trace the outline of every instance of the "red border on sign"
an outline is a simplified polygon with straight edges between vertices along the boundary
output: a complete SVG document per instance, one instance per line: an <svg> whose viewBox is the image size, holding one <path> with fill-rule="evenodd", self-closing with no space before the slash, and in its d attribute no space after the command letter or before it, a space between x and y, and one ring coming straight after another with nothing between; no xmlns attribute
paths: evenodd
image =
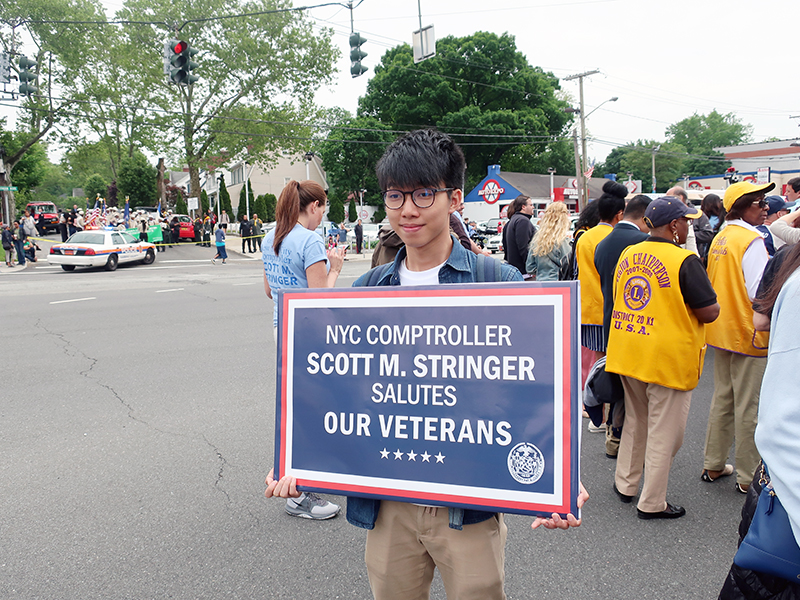
<svg viewBox="0 0 800 600"><path fill-rule="evenodd" d="M327 290L298 290L281 294L283 324L281 342L281 359L280 439L278 472L281 476L286 473L287 387L288 358L286 350L288 342L288 306L292 299L322 299L355 296L370 298L381 298L456 297L557 295L562 299L562 314L566 316L562 321L562 407L562 461L561 470L562 484L561 505L489 499L429 492L424 493L372 486L364 486L298 478L297 483L298 489L307 488L346 495L356 492L369 496L376 496L411 501L437 501L451 505L467 505L493 507L522 511L556 512L562 514L570 513L572 503L570 462L572 455L571 449L574 442L571 424L572 414L571 398L573 382L570 352L571 329L569 318L571 297L568 288L527 286L502 288L495 285L483 288L471 283L470 289L450 289L443 287L432 289L413 289L394 286L386 287L341 289L334 292Z"/></svg>

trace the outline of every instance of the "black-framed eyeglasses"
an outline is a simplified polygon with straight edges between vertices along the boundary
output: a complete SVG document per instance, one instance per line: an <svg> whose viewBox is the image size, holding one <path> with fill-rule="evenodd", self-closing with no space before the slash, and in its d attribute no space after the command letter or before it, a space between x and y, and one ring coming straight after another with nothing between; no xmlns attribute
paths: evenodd
<svg viewBox="0 0 800 600"><path fill-rule="evenodd" d="M408 192L391 189L382 192L383 201L387 209L396 210L401 209L405 202L406 196L410 195L413 203L419 208L429 208L434 202L437 193L447 191L452 191L456 188L421 188Z"/></svg>

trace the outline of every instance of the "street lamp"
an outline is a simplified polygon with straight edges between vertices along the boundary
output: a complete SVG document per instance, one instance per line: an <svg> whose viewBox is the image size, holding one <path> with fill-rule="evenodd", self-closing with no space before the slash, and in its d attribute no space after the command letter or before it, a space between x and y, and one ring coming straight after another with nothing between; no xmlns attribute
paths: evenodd
<svg viewBox="0 0 800 600"><path fill-rule="evenodd" d="M652 193L656 194L656 185L655 164L655 157L656 153L660 150L660 145L652 147Z"/></svg>
<svg viewBox="0 0 800 600"><path fill-rule="evenodd" d="M308 151L304 156L306 168L306 180L309 180L310 178L309 166L310 162L314 159L315 153L311 151Z"/></svg>
<svg viewBox="0 0 800 600"><path fill-rule="evenodd" d="M581 209L588 201L588 183L586 173L588 170L587 145L585 126L585 119L605 104L609 102L616 102L619 98L615 96L605 100L587 114L585 112L583 97L582 79L581 81L580 92L580 108L573 108L571 107L564 109L564 112L571 113L576 113L580 115L581 127L582 170L581 179L582 183L581 190L581 198L582 204Z"/></svg>
<svg viewBox="0 0 800 600"><path fill-rule="evenodd" d="M548 169L547 170L550 176L550 198L551 202L554 201L554 174L556 173L556 169L552 167L548 167Z"/></svg>

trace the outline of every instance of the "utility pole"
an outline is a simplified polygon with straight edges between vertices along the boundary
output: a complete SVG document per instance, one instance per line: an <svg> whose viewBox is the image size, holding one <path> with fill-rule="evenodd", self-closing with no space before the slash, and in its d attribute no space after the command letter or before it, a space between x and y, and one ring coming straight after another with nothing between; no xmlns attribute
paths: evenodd
<svg viewBox="0 0 800 600"><path fill-rule="evenodd" d="M655 157L656 153L660 150L660 145L658 145L653 147L652 152L652 193L656 194L656 185L655 164Z"/></svg>
<svg viewBox="0 0 800 600"><path fill-rule="evenodd" d="M581 167L579 182L581 185L581 190L579 206L584 207L588 202L588 182L584 174L588 170L587 153L587 145L585 127L585 112L583 86L583 78L599 73L599 70L594 70L585 72L565 77L563 81L568 81L578 79L579 83L580 112L581 130L582 168Z"/></svg>
<svg viewBox="0 0 800 600"><path fill-rule="evenodd" d="M579 155L578 144L577 129L573 127L573 139L574 151L576 174L576 182L580 186L582 186L582 182L581 175L582 177ZM582 196L581 191L579 191L579 195L577 203L578 213L586 206L581 200Z"/></svg>

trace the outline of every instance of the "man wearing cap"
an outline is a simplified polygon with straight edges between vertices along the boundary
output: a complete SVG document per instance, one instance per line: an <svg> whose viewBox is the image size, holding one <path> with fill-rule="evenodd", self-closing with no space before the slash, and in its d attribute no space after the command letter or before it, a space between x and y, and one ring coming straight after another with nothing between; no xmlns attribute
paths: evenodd
<svg viewBox="0 0 800 600"><path fill-rule="evenodd" d="M770 257L774 256L776 250L780 248L785 243L779 238L775 238L772 234L770 227L779 217L788 214L788 205L781 196L773 195L764 198L768 204L767 215L764 224L756 226L765 241L765 246Z"/></svg>
<svg viewBox="0 0 800 600"><path fill-rule="evenodd" d="M760 386L766 364L768 333L754 331L752 306L763 272L769 258L761 233L755 228L764 222L768 207L765 195L775 187L774 183L755 185L749 182L739 182L728 187L723 198L727 225L715 238L708 255L708 275L719 298L721 317L706 328L706 343L714 349L714 393L710 409L701 480L709 482L734 473L733 466L725 463L735 437L736 490L746 493L760 458L754 440Z"/></svg>
<svg viewBox="0 0 800 600"><path fill-rule="evenodd" d="M679 246L685 243L691 220L700 217L700 211L675 197L662 197L651 202L645 211L644 220L651 232L648 239L625 249L621 255L614 274L614 303L609 334L606 370L620 375L624 390L625 416L615 474L614 490L622 502L630 503L637 492L643 475L644 481L636 510L640 519L676 519L686 514L685 509L667 502L666 496L669 474L674 457L682 445L692 394L703 368L705 341L705 324L716 320L720 310L716 295L698 255Z"/></svg>

